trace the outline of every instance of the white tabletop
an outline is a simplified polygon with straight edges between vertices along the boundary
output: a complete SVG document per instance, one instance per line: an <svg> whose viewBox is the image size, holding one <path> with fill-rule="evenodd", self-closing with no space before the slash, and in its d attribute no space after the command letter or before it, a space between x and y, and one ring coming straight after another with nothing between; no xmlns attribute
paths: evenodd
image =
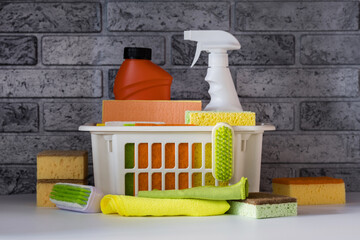
<svg viewBox="0 0 360 240"><path fill-rule="evenodd" d="M118 215L86 214L60 210L52 208L37 208L35 202L35 195L22 195L0 196L0 239L120 239L124 240L133 239L198 239L215 239L219 240L228 239L300 239L305 240L312 239L325 240L334 239L338 240L353 239L360 239L360 193L347 193L347 205L298 206L298 216L267 219L255 219L239 216L227 215L208 217L122 217Z"/></svg>

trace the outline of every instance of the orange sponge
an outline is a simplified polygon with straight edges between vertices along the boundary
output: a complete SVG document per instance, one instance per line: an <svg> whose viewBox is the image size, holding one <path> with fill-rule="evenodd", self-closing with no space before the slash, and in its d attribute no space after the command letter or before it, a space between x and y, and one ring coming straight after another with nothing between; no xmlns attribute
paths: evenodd
<svg viewBox="0 0 360 240"><path fill-rule="evenodd" d="M275 194L288 196L290 197L297 198L298 205L309 205L332 204L345 204L345 185L343 180L329 177L299 177L297 178L276 178L272 180L273 193Z"/></svg>
<svg viewBox="0 0 360 240"><path fill-rule="evenodd" d="M201 101L195 101L173 100L169 101L159 100L103 100L102 122L117 121L134 121L157 122L164 122L167 124L184 124L185 120L185 112L189 110L194 111L201 111L202 105Z"/></svg>

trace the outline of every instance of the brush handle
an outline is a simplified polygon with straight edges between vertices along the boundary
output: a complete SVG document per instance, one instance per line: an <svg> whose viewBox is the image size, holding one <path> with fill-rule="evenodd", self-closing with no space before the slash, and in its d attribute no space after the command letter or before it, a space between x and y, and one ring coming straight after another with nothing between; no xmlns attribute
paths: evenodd
<svg viewBox="0 0 360 240"><path fill-rule="evenodd" d="M101 199L102 199L104 195L103 192L98 189L94 187L92 187L92 192L87 205L83 212L90 213L97 213L101 212L100 205Z"/></svg>

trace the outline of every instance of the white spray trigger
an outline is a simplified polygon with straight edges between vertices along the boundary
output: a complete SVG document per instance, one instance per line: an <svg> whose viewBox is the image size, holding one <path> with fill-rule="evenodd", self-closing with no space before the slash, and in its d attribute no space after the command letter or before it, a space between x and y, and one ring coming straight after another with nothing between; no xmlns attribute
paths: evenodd
<svg viewBox="0 0 360 240"><path fill-rule="evenodd" d="M193 67L195 65L199 58L202 50L202 45L200 41L199 43L198 41L196 50L195 54L191 67Z"/></svg>
<svg viewBox="0 0 360 240"><path fill-rule="evenodd" d="M225 111L234 112L243 111L243 110L239 100L229 68L227 51L232 50L240 49L240 43L233 35L227 32L219 30L190 30L188 31L184 31L184 39L197 42L197 46L194 58L191 67L193 67L198 60L202 51L205 51L209 53L208 67L205 79L210 85L209 92L211 99L209 103L204 110L207 111L220 111L227 112Z"/></svg>

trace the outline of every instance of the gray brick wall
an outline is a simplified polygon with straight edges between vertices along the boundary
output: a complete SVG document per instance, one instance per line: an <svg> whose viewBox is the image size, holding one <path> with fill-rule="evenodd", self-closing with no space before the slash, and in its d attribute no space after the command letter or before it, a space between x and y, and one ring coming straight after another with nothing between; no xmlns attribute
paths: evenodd
<svg viewBox="0 0 360 240"><path fill-rule="evenodd" d="M360 59L359 0L310 1L276 0L252 1L230 0L226 1L164 0L151 1L63 0L42 1L32 0L13 1L3 0L0 6L0 194L35 193L36 173L36 153L46 149L86 149L90 152L89 179L93 183L90 134L77 131L78 126L86 122L101 122L101 100L115 98L112 92L115 75L123 60L123 48L128 45L153 48L153 61L168 71L174 78L171 90L173 99L200 99L206 104L209 100L208 83L203 80L206 74L207 57L203 53L194 69L189 68L197 45L183 40L182 31L190 29L217 29L229 31L241 42L242 49L230 53L230 67L238 94L244 109L256 112L258 122L275 124L277 131L265 133L263 142L261 190L271 191L271 179L275 177L320 176L332 176L345 179L347 191L360 191L360 108L359 79Z"/></svg>
<svg viewBox="0 0 360 240"><path fill-rule="evenodd" d="M358 3L354 2L290 2L283 1L279 2L258 2L252 3L245 2L236 3L235 8L235 19L236 25L235 29L239 31L262 31L266 30L281 31L335 31L358 30L359 25L357 17L359 13L358 8Z"/></svg>

